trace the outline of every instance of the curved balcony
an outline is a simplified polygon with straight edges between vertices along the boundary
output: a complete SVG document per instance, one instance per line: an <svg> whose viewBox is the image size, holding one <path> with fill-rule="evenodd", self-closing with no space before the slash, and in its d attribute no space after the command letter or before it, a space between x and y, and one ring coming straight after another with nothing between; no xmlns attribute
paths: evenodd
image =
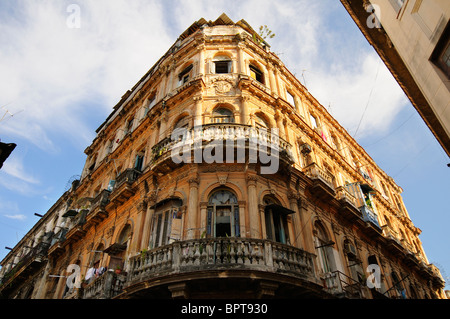
<svg viewBox="0 0 450 319"><path fill-rule="evenodd" d="M131 297L135 294L139 294L148 289L160 289L164 286L179 285L187 281L189 285L201 282L206 285L204 279L213 280L227 279L224 289L229 289L231 284L250 279L278 285L294 285L304 287L307 294L320 293L323 285L315 278L313 261L314 255L294 247L266 240L242 238L209 238L207 239L197 239L177 242L142 253L129 259L127 281L124 285L124 291L121 297Z"/></svg>
<svg viewBox="0 0 450 319"><path fill-rule="evenodd" d="M280 137L267 129L236 123L212 123L182 131L178 136L168 137L156 144L152 149L151 169L160 173L165 173L171 171L175 168L184 163L189 163L210 162L204 158L205 151L208 147L210 153L213 148L214 150L211 160L221 163L245 163L247 159L252 163L262 163L266 164L267 160L277 159L281 168L294 163L290 144ZM201 158L198 158L197 150L201 150ZM233 154L229 155L229 146L233 150Z"/></svg>

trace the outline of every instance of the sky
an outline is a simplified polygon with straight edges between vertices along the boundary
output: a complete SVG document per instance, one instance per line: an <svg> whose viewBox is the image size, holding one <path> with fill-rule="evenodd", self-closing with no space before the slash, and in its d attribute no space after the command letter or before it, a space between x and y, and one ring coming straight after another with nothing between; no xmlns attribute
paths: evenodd
<svg viewBox="0 0 450 319"><path fill-rule="evenodd" d="M3 247L14 247L39 219L34 213L44 215L68 188L72 179L81 174L86 158L84 151L95 139L95 131L103 122L126 91L133 87L192 23L202 18L214 21L224 12L235 22L244 19L256 30L265 24L276 34L269 42L271 49L327 110L368 153L377 164L402 187L404 203L415 226L422 230L420 237L429 261L439 267L444 278L450 283L449 207L444 200L450 195L450 176L449 159L392 76L338 0L287 0L279 1L257 0L188 0L108 0L62 1L40 0L1 0L0 5L0 138L3 143L17 143L16 148L0 169L0 261L9 251Z"/></svg>

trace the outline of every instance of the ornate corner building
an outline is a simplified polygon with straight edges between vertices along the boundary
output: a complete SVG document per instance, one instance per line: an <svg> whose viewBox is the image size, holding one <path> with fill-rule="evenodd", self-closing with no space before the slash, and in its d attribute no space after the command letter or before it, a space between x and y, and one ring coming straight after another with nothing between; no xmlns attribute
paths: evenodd
<svg viewBox="0 0 450 319"><path fill-rule="evenodd" d="M437 268L429 263L418 237L421 232L411 221L401 198L402 189L386 174L291 73L269 47L244 20L234 23L224 14L214 21L201 19L190 26L169 50L120 101L106 120L97 130L97 136L85 151L87 158L82 174L30 231L2 261L0 293L5 298L85 299L118 298L444 298L444 282ZM262 173L272 163L276 163L276 170Z"/></svg>

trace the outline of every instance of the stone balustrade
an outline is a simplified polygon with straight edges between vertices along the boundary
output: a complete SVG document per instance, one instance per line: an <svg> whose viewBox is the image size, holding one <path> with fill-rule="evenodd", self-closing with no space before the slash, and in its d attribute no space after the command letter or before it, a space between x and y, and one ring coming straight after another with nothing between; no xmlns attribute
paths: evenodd
<svg viewBox="0 0 450 319"><path fill-rule="evenodd" d="M233 269L279 273L290 276L314 279L313 254L294 247L266 240L239 238L219 238L199 239L177 242L148 251L144 252L129 259L126 287L142 281L150 280L159 276L189 272L213 270Z"/></svg>
<svg viewBox="0 0 450 319"><path fill-rule="evenodd" d="M174 134L173 138L165 138L155 145L152 149L153 163L162 158L166 158L167 153L178 148L189 148L194 149L198 142L201 146L202 143L214 140L219 141L224 141L224 146L228 146L228 143L233 142L233 145L240 146L237 141L244 141L243 147L251 147L255 148L262 146L270 150L275 149L283 156L287 156L290 161L293 158L290 144L269 129L234 123L215 123L208 124L188 130L181 129Z"/></svg>
<svg viewBox="0 0 450 319"><path fill-rule="evenodd" d="M117 274L111 271L107 271L84 287L83 292L83 299L109 299L119 294L122 290L126 277L124 274Z"/></svg>

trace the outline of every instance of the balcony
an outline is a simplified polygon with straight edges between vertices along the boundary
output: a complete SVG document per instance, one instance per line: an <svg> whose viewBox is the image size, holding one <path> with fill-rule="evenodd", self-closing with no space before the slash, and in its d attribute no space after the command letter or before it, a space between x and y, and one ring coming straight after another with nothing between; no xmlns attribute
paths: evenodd
<svg viewBox="0 0 450 319"><path fill-rule="evenodd" d="M294 247L266 240L242 238L208 238L183 241L160 247L130 258L129 263L127 282L124 286L124 295L129 296L149 287L163 286L163 281L167 278L172 284L177 281L182 282L191 277L188 283L193 283L194 279L198 281L204 279L212 280L216 279L227 278L227 283L239 278L244 280L248 278L281 281L291 284L300 281L303 288L307 285L321 289L321 285L315 278L313 262L314 255Z"/></svg>
<svg viewBox="0 0 450 319"><path fill-rule="evenodd" d="M109 299L113 298L121 292L124 283L126 279L126 274L117 274L112 271L107 271L83 288L82 299Z"/></svg>
<svg viewBox="0 0 450 319"><path fill-rule="evenodd" d="M367 205L364 205L360 207L360 211L362 212L362 218L366 223L366 230L368 235L372 237L382 235L382 231L378 221L377 215L373 210L372 208Z"/></svg>
<svg viewBox="0 0 450 319"><path fill-rule="evenodd" d="M307 166L303 168L303 172L313 181L313 183L310 188L311 193L312 193L319 198L325 201L329 201L334 198L335 198L336 194L333 179L334 181L334 176L325 170L321 168L315 163L312 163Z"/></svg>
<svg viewBox="0 0 450 319"><path fill-rule="evenodd" d="M336 189L336 196L339 202L339 211L342 216L351 222L358 220L363 218L361 211L358 208L358 204L356 199L346 188L341 186Z"/></svg>
<svg viewBox="0 0 450 319"><path fill-rule="evenodd" d="M87 223L96 225L97 224L104 220L108 215L107 211L105 210L106 206L109 202L109 197L111 192L109 190L103 189L92 201L90 210L86 218Z"/></svg>
<svg viewBox="0 0 450 319"><path fill-rule="evenodd" d="M127 169L121 173L117 178L113 189L110 195L110 202L117 204L122 204L132 196L135 192L135 188L133 185L138 178L140 176L141 172L135 169Z"/></svg>
<svg viewBox="0 0 450 319"><path fill-rule="evenodd" d="M0 287L0 295L8 296L8 291L12 291L12 290L17 288L17 285L20 285L32 275L41 269L45 263L45 259L47 255L50 244L50 240L44 240L35 246L31 248L25 255L21 257L18 263L3 276L2 281Z"/></svg>
<svg viewBox="0 0 450 319"><path fill-rule="evenodd" d="M249 158L254 155L259 156L262 154L279 159L281 168L291 165L293 161L290 144L279 136L266 129L252 126L234 123L212 123L180 132L178 139L166 138L155 145L152 149L151 169L161 174L171 171L184 163L207 162L204 157L204 151L207 146L214 148L215 151L222 151L222 153L213 155L213 160L222 163L234 162L243 163L249 160L259 163L258 158ZM231 146L234 152L229 160L228 146ZM202 150L200 159L195 158L198 150Z"/></svg>
<svg viewBox="0 0 450 319"><path fill-rule="evenodd" d="M84 209L79 212L73 217L71 217L71 221L68 225L68 230L65 236L66 240L71 241L77 241L84 237L85 233L86 235L86 230L84 230L84 225L86 222L86 217L89 211L85 209Z"/></svg>
<svg viewBox="0 0 450 319"><path fill-rule="evenodd" d="M48 256L51 257L57 257L59 256L65 251L64 246L64 242L66 239L66 234L68 230L67 228L61 228L53 237L51 242L50 247L48 250Z"/></svg>
<svg viewBox="0 0 450 319"><path fill-rule="evenodd" d="M324 274L324 289L327 293L332 295L338 298L355 299L359 299L363 298L363 285L359 282L339 271L336 271Z"/></svg>

